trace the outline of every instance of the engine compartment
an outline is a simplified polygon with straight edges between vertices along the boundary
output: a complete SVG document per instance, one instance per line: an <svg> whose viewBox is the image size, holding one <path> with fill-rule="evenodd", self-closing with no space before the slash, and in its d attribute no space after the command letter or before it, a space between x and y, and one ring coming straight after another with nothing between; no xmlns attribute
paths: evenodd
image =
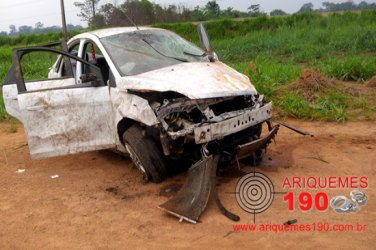
<svg viewBox="0 0 376 250"><path fill-rule="evenodd" d="M169 94L170 98L162 98L162 95L149 95L144 97L149 99L149 103L156 115L160 123L156 131L151 132L154 138L159 141L165 156L175 159L189 158L194 162L202 157L204 147L208 154L221 153L228 163L234 160L235 150L238 145L250 142L259 138L261 134L262 127L262 123L269 120L271 116L271 109L272 103L267 101L263 95L256 95L225 97L193 100L183 96L176 96Z"/></svg>

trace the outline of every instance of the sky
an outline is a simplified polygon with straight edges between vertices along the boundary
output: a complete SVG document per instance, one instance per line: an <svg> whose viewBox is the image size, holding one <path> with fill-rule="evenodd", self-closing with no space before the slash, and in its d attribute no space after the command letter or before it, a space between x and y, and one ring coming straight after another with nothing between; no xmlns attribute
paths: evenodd
<svg viewBox="0 0 376 250"><path fill-rule="evenodd" d="M45 27L56 25L61 26L60 5L60 0L0 0L0 31L5 31L9 32L9 27L12 23L18 27L22 25L26 25L34 27L37 22L42 22ZM304 3L311 2L315 5L315 9L321 7L321 3L325 1L333 2L337 3L346 1L344 0L261 0L216 0L223 10L229 6L242 11L246 11L251 4L260 4L261 10L268 13L275 9L281 9L289 13L293 13L300 9L300 8ZM79 8L75 7L73 3L81 0L65 0L66 20L68 24L81 25L85 27L87 22L82 22L77 15L79 12ZM203 6L210 0L150 0L163 6L168 6L168 4L182 4L187 7L192 8L198 5ZM101 0L100 3L116 2L120 4L124 0ZM375 0L365 0L368 2L375 2ZM358 3L362 0L355 0L354 3Z"/></svg>

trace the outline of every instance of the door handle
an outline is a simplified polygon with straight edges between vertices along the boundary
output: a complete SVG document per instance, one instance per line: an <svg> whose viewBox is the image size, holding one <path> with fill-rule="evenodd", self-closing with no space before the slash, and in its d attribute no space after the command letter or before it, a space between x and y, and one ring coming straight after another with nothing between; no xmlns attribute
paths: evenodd
<svg viewBox="0 0 376 250"><path fill-rule="evenodd" d="M31 111L41 111L47 108L47 105L40 105L36 106L26 107L26 110Z"/></svg>

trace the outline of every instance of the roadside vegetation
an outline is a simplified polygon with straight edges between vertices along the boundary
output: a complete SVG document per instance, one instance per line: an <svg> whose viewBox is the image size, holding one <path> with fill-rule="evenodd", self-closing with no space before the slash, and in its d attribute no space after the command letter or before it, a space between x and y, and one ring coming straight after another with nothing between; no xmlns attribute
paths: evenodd
<svg viewBox="0 0 376 250"><path fill-rule="evenodd" d="M375 89L366 84L376 73L376 11L365 11L361 13L346 12L342 14L335 13L324 17L318 13L297 14L285 17L259 17L255 19L247 19L235 21L227 20L209 22L205 24L212 41L213 46L220 59L248 76L259 91L273 100L280 115L304 119L316 119L342 122L351 119L375 119L376 105L373 97L376 93ZM173 30L193 42L198 43L195 24L161 24L155 26ZM302 94L290 86L296 82L305 83L314 88L325 87L330 91L316 91L312 99L302 98ZM331 81L335 83L335 87L330 85ZM304 88L310 86L300 86Z"/></svg>
<svg viewBox="0 0 376 250"><path fill-rule="evenodd" d="M271 17L261 16L256 18L235 20L218 20L205 23L214 48L221 60L248 76L259 91L273 100L279 115L304 119L336 121L341 122L348 120L367 119L375 119L376 110L375 89L372 84L372 77L376 75L376 11L364 11L360 13L347 12L343 14L336 13L324 16L313 12L280 17ZM0 47L0 78L2 82L11 63L11 48L54 41L62 35L58 33L47 35L33 35L32 39L27 36L20 38L5 38L10 40L5 43L0 37L0 44L5 45ZM156 24L152 26L169 29L179 34L194 43L199 45L196 24L192 23L178 23L176 24ZM7 119L3 106L0 104L0 120ZM42 64L36 60L35 64Z"/></svg>

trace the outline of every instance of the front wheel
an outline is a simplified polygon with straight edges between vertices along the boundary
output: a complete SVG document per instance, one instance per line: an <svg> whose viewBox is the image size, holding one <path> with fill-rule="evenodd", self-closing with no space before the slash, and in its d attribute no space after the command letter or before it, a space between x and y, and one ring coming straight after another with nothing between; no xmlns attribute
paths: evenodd
<svg viewBox="0 0 376 250"><path fill-rule="evenodd" d="M145 181L149 181L153 182L158 183L164 180L167 176L167 172L166 163L164 158L160 150L155 142L149 137L143 135L143 130L139 125L135 124L125 131L123 135L123 139L124 145L128 152L135 166L142 174Z"/></svg>

